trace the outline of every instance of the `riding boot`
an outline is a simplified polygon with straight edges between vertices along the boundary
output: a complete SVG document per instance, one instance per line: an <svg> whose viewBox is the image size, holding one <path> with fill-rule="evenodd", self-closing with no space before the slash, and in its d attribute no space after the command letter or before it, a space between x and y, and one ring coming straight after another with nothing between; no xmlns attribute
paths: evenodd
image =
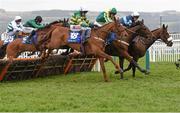
<svg viewBox="0 0 180 113"><path fill-rule="evenodd" d="M33 30L30 35L29 37L28 35L27 42L30 43L32 38L35 34L35 31Z"/></svg>
<svg viewBox="0 0 180 113"><path fill-rule="evenodd" d="M86 30L82 30L81 37L81 43L84 43L85 39L86 32L84 31Z"/></svg>
<svg viewBox="0 0 180 113"><path fill-rule="evenodd" d="M85 43L90 36L91 34L91 29L86 29L85 34L85 38L83 43Z"/></svg>

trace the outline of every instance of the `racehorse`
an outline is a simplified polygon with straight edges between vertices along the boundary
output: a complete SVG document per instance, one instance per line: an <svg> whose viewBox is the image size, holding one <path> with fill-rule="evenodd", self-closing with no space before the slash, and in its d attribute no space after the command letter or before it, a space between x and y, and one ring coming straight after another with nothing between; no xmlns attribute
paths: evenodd
<svg viewBox="0 0 180 113"><path fill-rule="evenodd" d="M146 73L146 70L142 68L135 62L133 62L132 57L128 57L123 54L124 53L129 56L131 56L128 52L129 45L133 44L132 43L132 40L138 35L145 36L149 35L147 36L153 36L151 32L144 24L144 20L136 22L136 25L133 27L125 30L128 32L129 36L124 39L121 38L121 41L123 41L126 43L122 43L120 47L115 46L118 44L114 44L114 40L111 44L107 45L105 49L106 53L110 54L108 55L116 56L127 59L131 64L132 62L134 66L138 68L141 72ZM115 49L120 48L121 52L121 54ZM120 67L123 68L123 65L119 62ZM121 74L121 79L123 79L123 74ZM118 73L117 71L116 73Z"/></svg>
<svg viewBox="0 0 180 113"><path fill-rule="evenodd" d="M50 35L49 33L53 30L58 26L63 26L63 25L62 21L58 22L60 21L55 21L51 23L45 27L41 29L38 29L36 32L37 34L37 41L35 41L36 39L33 39L32 37L32 44L26 44L22 43L23 39L24 38L20 38L16 39L8 45L6 50L7 56L7 58L14 58L18 57L19 54L25 51L29 51L33 52L33 53L37 51L41 51L41 49L44 43L48 40L50 39L46 38L45 39L46 35Z"/></svg>
<svg viewBox="0 0 180 113"><path fill-rule="evenodd" d="M116 64L112 61L112 58L108 56L108 55L104 53L104 50L103 52L105 45L104 47L105 40L110 31L109 30L111 29L107 29L108 27L114 25L111 23L102 27L97 30L93 29L92 31L91 38L89 38L84 46L85 50L85 52L87 55L90 54L97 55L95 56L99 57L102 70L103 70L104 80L107 81L107 77L104 65L104 60L101 58L105 58L110 59L111 62L115 65L116 69L119 69ZM48 43L46 48L50 49L50 50L61 47L61 46L66 45L67 45L72 48L76 50L80 51L80 44L75 44L69 43L67 42L68 34L68 29L62 28L61 27L58 31L56 28L56 32L54 29L53 34L55 34L50 36L55 36L51 38L51 42L49 44ZM117 48L115 50L119 52L118 53L123 55L125 58L136 66L143 72L145 72L145 70L141 69L139 66L127 52L127 48L126 50L117 47L122 47L123 46L121 45L125 43L123 41L117 40L116 40L112 42L114 43L112 44L116 45ZM125 42L127 44L129 42L129 38L125 38L127 42ZM115 32L115 30L111 30L111 32ZM149 34L152 35L152 34L149 30ZM59 34L63 32L65 34ZM117 27L116 29L118 29Z"/></svg>
<svg viewBox="0 0 180 113"><path fill-rule="evenodd" d="M4 58L6 54L6 49L8 44L5 44L4 46L4 40L0 40L0 59ZM19 38L22 37L29 35L28 33L19 32L15 34L15 37Z"/></svg>
<svg viewBox="0 0 180 113"><path fill-rule="evenodd" d="M48 49L50 54L52 50L55 49L61 48L61 47L66 45L74 49L75 50L80 51L83 49L85 49L84 50L83 54L90 55L94 55L98 57L100 62L100 63L103 73L104 80L107 82L108 81L108 77L107 77L105 68L104 63L104 58L108 59L114 64L115 68L119 70L122 74L122 71L119 66L113 60L111 56L107 55L104 51L105 45L105 41L107 37L107 36L110 32L114 32L121 36L126 36L128 35L125 29L116 21L107 24L97 29L92 29L91 32L90 38L88 38L86 42L83 45L83 48L82 46L82 44L76 43L70 43L68 42L69 34L69 28L65 27L58 27L54 30L52 31L51 38L50 42L47 44L45 49Z"/></svg>
<svg viewBox="0 0 180 113"><path fill-rule="evenodd" d="M168 27L169 26L165 26L163 23L163 26L160 28L153 30L152 32L154 36L155 37L150 37L146 38L138 36L135 38L134 42L130 45L129 50L129 52L133 57L136 62L138 62L138 59L144 56L147 50L156 40L161 39L166 45L171 47L173 45L172 38L171 36L170 38L170 36L167 29ZM134 78L135 76L136 67L135 67L131 64L129 64L128 68L123 71L127 71L131 69L132 66L133 76Z"/></svg>

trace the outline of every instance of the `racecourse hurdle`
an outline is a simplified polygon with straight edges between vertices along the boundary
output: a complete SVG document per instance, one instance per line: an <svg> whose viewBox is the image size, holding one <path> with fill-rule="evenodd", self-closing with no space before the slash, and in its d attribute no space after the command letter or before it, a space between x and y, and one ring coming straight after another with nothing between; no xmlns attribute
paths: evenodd
<svg viewBox="0 0 180 113"><path fill-rule="evenodd" d="M84 72L91 71L93 67L96 62L97 58L93 56L84 56L70 57L59 55L65 50L58 50L55 55L52 55L47 59L45 61L38 57L39 52L37 52L33 55L31 56L27 55L31 53L27 52L25 52L21 54L18 58L12 60L14 61L10 62L7 60L0 60L0 77L2 81L15 80L21 80L38 77L50 75L55 75L72 73L77 72ZM3 70L7 67L6 71Z"/></svg>

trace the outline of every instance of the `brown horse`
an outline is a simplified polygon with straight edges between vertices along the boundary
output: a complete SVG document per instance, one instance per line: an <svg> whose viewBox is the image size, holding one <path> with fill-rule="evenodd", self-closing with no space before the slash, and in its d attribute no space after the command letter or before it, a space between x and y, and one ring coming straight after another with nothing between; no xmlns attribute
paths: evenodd
<svg viewBox="0 0 180 113"><path fill-rule="evenodd" d="M92 29L91 31L91 35L83 45L84 51L85 49L84 54L89 55L94 55L98 57L100 62L101 67L103 72L105 82L106 81L108 81L108 77L107 77L105 68L104 63L104 58L108 59L114 64L116 69L118 69L122 74L122 71L118 65L113 61L112 57L108 55L104 52L105 44L105 40L107 36L110 32L114 32L121 36L125 36L128 35L124 28L119 23L115 21L116 22L112 22L105 25L100 28L96 29ZM61 47L66 45L74 49L74 50L81 51L81 44L74 43L70 43L68 42L69 34L69 28L65 27L57 27L54 31L53 29L51 36L52 36L50 42L47 44L45 49L49 49L49 54L51 51L51 50L60 48Z"/></svg>
<svg viewBox="0 0 180 113"><path fill-rule="evenodd" d="M41 51L42 49L40 48L44 48L41 46L43 46L43 42L44 43L48 40L50 39L44 37L49 37L50 33L51 35L52 30L54 30L57 26L61 26L64 24L60 23L62 22L56 21L54 22L53 22L48 25L44 28L42 29L38 29L36 32L38 37L37 38L37 43L35 42L32 43L34 44L26 44L22 43L22 40L24 39L20 38L16 39L12 42L9 44L8 45L6 50L7 56L7 58L14 58L18 57L19 54L25 51L29 51L33 52L33 53L37 51Z"/></svg>
<svg viewBox="0 0 180 113"><path fill-rule="evenodd" d="M6 49L8 44L2 45L4 44L4 40L0 40L0 59L4 58L6 54ZM22 37L29 35L28 33L19 32L15 34L17 36L14 36L19 38Z"/></svg>
<svg viewBox="0 0 180 113"><path fill-rule="evenodd" d="M135 61L138 61L138 59L144 56L147 50L156 40L160 39L169 46L171 47L173 45L172 38L171 36L170 38L170 36L167 29L169 27L167 26L166 26L163 24L162 28L159 28L152 31L152 32L154 35L154 37L150 37L146 38L138 36L137 36L132 44L131 46L130 44L129 51L129 52L133 57ZM135 67L131 64L129 64L128 68L123 71L127 71L131 69L132 66L133 76L134 78L135 76L136 67Z"/></svg>
<svg viewBox="0 0 180 113"><path fill-rule="evenodd" d="M127 38L123 39L121 39L121 41L124 40L123 41L127 43L128 44L123 43L118 47L116 43L115 45L115 41L114 41L110 44L106 46L106 53L108 53L110 55L114 56L118 56L126 59L141 71L141 72L146 73L146 70L142 68L136 63L128 52L129 45L131 45L133 38L138 35L145 36L153 36L150 30L144 25L144 21L142 20L143 21L138 21L136 24L136 26L129 29L126 29L126 30L129 34L129 36ZM123 68L123 65L119 62L120 67ZM118 48L120 48L121 52L118 52L117 49ZM121 79L123 79L123 74L121 74Z"/></svg>

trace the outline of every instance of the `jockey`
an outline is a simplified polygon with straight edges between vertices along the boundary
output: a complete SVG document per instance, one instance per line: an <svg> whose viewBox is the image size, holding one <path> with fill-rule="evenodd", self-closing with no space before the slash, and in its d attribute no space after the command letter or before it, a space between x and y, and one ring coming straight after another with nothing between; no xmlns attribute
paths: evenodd
<svg viewBox="0 0 180 113"><path fill-rule="evenodd" d="M133 12L131 15L125 16L120 19L120 22L123 26L128 27L132 27L138 19L140 15L138 12Z"/></svg>
<svg viewBox="0 0 180 113"><path fill-rule="evenodd" d="M31 29L32 32L31 33L29 37L28 35L26 42L29 43L31 42L31 39L33 36L36 37L35 35L35 33L36 35L35 30L38 29L44 28L44 25L41 24L42 20L42 17L40 16L36 16L35 19L28 20L24 25L25 28Z"/></svg>
<svg viewBox="0 0 180 113"><path fill-rule="evenodd" d="M34 19L29 20L23 25L26 27L30 27L39 29L40 28L44 28L44 25L41 24L42 20L42 17L40 16L36 16L36 18Z"/></svg>
<svg viewBox="0 0 180 113"><path fill-rule="evenodd" d="M108 11L101 12L96 19L96 22L94 24L100 27L105 24L111 22L113 22L116 17L117 12L116 8L113 8Z"/></svg>
<svg viewBox="0 0 180 113"><path fill-rule="evenodd" d="M70 25L81 25L83 27L89 27L90 25L90 21L87 19L86 14L88 11L83 10L85 11L81 10L76 12L75 12L73 16L71 17L70 21Z"/></svg>
<svg viewBox="0 0 180 113"><path fill-rule="evenodd" d="M23 31L23 27L21 23L22 19L20 16L16 16L14 20L9 23L7 27L6 32L9 36L14 36L12 37L17 38L15 37L16 33L20 32L18 31Z"/></svg>
<svg viewBox="0 0 180 113"><path fill-rule="evenodd" d="M82 36L86 36L84 37L86 38L90 37L91 30L90 26L91 28L91 24L89 20L87 19L86 14L88 11L80 9L82 10L75 12L73 16L71 17L70 21L70 25L80 25L82 30L83 30L82 35Z"/></svg>

